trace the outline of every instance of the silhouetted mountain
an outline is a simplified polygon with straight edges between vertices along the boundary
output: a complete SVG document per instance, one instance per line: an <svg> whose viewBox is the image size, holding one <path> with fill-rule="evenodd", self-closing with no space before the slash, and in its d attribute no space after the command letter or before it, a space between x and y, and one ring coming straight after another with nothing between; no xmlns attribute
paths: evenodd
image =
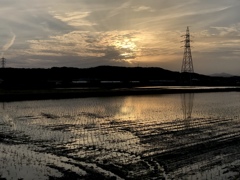
<svg viewBox="0 0 240 180"><path fill-rule="evenodd" d="M218 77L231 77L235 76L227 73L214 73L216 74L212 74L209 76Z"/></svg>
<svg viewBox="0 0 240 180"><path fill-rule="evenodd" d="M108 87L109 85L120 86L128 86L157 85L209 85L213 86L218 85L238 85L240 81L240 78L236 76L234 77L213 77L194 73L194 74L183 73L175 72L160 68L156 67L126 67L104 66L98 66L100 67L84 68L59 67L55 67L48 69L31 69L9 68L4 68L0 69L0 82L2 87L9 88L40 88L63 87L88 86L95 86Z"/></svg>

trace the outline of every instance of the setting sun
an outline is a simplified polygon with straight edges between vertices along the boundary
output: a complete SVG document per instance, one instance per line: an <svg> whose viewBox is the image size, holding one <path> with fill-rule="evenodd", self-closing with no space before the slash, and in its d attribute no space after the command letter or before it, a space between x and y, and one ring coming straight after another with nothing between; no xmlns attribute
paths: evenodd
<svg viewBox="0 0 240 180"><path fill-rule="evenodd" d="M124 38L123 40L119 40L114 43L114 46L119 50L121 58L129 62L131 62L132 59L136 59L135 58L137 51L137 46L136 44L132 39L128 38Z"/></svg>

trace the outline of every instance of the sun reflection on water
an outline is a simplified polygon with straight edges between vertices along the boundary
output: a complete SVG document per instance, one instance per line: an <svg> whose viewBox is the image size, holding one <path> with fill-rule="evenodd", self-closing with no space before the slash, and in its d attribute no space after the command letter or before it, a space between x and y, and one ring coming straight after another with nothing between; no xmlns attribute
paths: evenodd
<svg viewBox="0 0 240 180"><path fill-rule="evenodd" d="M214 97L215 101L203 101L203 96L208 100L214 95L205 94L197 95L190 94L182 95L170 95L128 96L125 97L94 98L63 100L34 101L6 103L0 114L0 158L6 163L0 164L0 178L17 179L41 175L41 179L47 179L51 177L62 177L73 173L78 177L88 177L92 175L108 177L116 177L116 179L129 178L152 177L161 178L166 175L164 168L168 168L168 177L199 177L203 172L207 178L210 171L215 176L229 177L234 173L230 172L223 175L223 169L233 165L238 167L238 161L236 161L240 155L236 150L239 146L235 144L231 144L232 140L238 139L239 133L239 125L238 113L239 103L233 102L236 98L234 93L226 98L222 95L221 101ZM213 152L217 155L213 156L211 151L204 154L196 155L194 161L183 152L193 153L202 151L197 147L211 147L213 143L222 145L222 141L232 145ZM212 166L212 160L217 161L221 160L223 152L230 155L234 153L235 159L225 159L230 163ZM198 106L193 106L193 103L198 103ZM26 170L31 166L32 171ZM210 154L211 158L205 157ZM200 173L198 167L202 168ZM192 147L195 151L190 151ZM175 158L174 153L178 154Z"/></svg>

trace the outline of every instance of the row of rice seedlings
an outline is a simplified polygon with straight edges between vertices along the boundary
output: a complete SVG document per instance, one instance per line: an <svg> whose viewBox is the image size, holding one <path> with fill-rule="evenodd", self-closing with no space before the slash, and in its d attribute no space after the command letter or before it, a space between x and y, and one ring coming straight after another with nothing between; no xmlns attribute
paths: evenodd
<svg viewBox="0 0 240 180"><path fill-rule="evenodd" d="M79 109L70 110L70 108L64 110L60 106L55 107L57 103L52 103L52 105L46 107L38 105L38 110L32 111L26 109L24 114L34 115L39 118L37 123L35 120L34 124L29 125L29 128L25 128L23 123L18 126L20 130L29 135L32 139L45 141L49 147L58 145L59 148L66 146L71 149L81 148L83 146L92 148L85 152L90 152L89 157L95 157L91 156L92 152L98 152L97 157L101 156L97 149L104 149L108 150L107 153L112 152L112 157L108 157L115 160L118 155L114 152L132 152L135 154L133 150L136 144L131 141L137 141L137 146L141 148L135 152L141 153L142 141L143 136L140 140L131 134L136 134L138 126L141 124L141 128L145 128L148 130L147 125L152 126L152 131L144 131L146 135L150 133L153 135L158 133L154 124L159 121L156 118L159 114L151 116L147 120L146 116L141 116L144 111L134 115L127 115L121 116L121 113L116 116L118 121L120 121L120 125L115 127L111 124L109 124L111 131L106 127L103 128L101 125L104 120L104 116L98 116L95 111L101 112L104 114L109 114L103 109L93 106L90 108L91 103L89 103L87 108L82 109L77 106ZM171 110L162 114L159 119L167 119L167 122L171 122L174 118L171 117L179 117L172 115L175 110ZM57 131L46 127L51 126L63 127L69 124L76 124L76 129L73 125L70 131L58 130ZM173 137L166 137L168 146L164 147L167 149L173 145L176 146L178 138L171 136ZM173 127L175 132L183 129L183 124L177 124L180 126L173 126L174 122L173 121L167 129L170 132ZM142 117L135 123L130 124L122 123L136 120L139 117ZM35 137L31 132L41 131ZM190 133L184 137L189 139ZM109 115L108 118L113 117L113 115ZM124 128L125 129L121 129L121 123ZM151 143L151 139L149 139L149 143ZM184 143L183 140L180 144ZM128 130L125 128L131 128ZM119 153L120 157L121 153Z"/></svg>

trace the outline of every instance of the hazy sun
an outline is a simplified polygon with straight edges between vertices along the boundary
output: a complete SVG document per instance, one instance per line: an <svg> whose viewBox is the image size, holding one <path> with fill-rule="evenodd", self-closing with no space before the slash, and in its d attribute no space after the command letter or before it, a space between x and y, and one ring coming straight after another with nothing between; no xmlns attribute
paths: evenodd
<svg viewBox="0 0 240 180"><path fill-rule="evenodd" d="M119 51L122 58L129 61L130 60L135 58L137 50L137 46L134 41L129 38L124 38L123 40L119 40L114 43L114 45Z"/></svg>

